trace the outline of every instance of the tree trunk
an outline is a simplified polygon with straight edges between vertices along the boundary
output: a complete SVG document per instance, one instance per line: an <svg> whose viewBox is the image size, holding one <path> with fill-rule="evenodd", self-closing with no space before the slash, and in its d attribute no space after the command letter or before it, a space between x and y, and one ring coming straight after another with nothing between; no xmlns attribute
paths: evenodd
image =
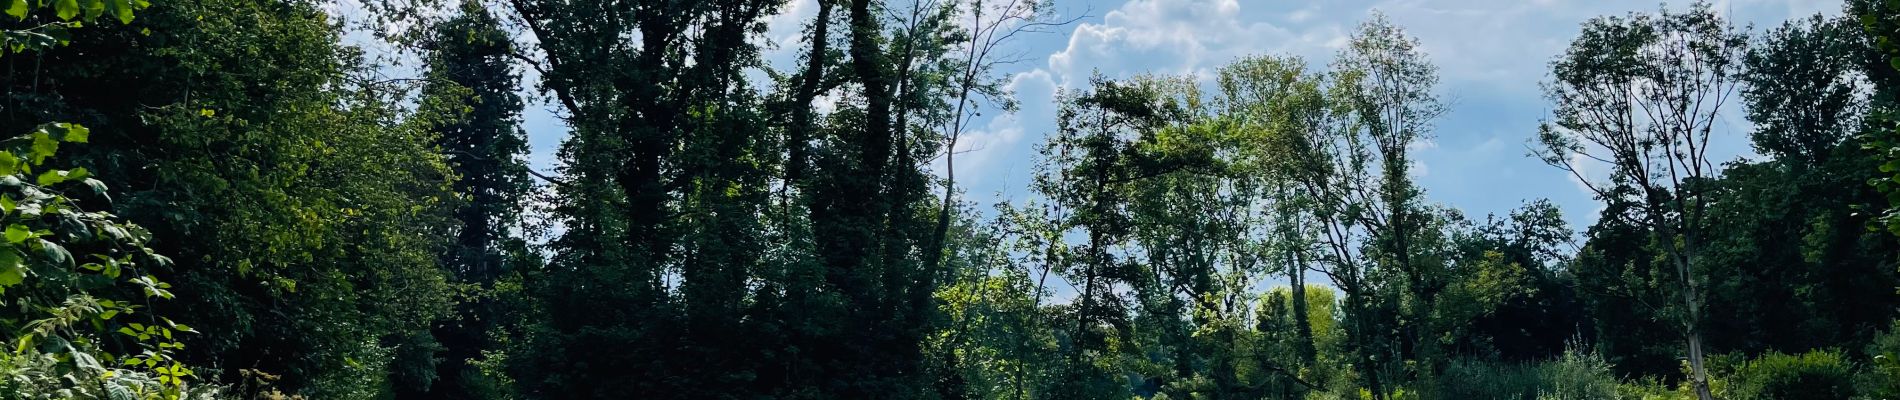
<svg viewBox="0 0 1900 400"><path fill-rule="evenodd" d="M799 85L795 93L791 111L792 123L788 130L788 160L786 168L786 186L804 185L804 175L808 162L808 146L813 128L811 121L813 117L812 103L816 97L823 73L828 44L828 28L833 5L831 0L818 0L819 8L810 38L811 48L805 69L801 75Z"/></svg>
<svg viewBox="0 0 1900 400"><path fill-rule="evenodd" d="M1710 389L1700 328L1700 317L1701 305L1698 291L1692 278L1691 264L1688 260L1689 254L1683 254L1684 250L1676 250L1676 264L1683 288L1683 301L1687 308L1686 335L1691 371L1691 379L1699 400L1714 400Z"/></svg>
<svg viewBox="0 0 1900 400"><path fill-rule="evenodd" d="M1304 280L1304 260L1299 257L1298 252L1288 255L1294 262L1289 268L1289 274L1292 314L1298 337L1297 349L1301 362L1305 365L1310 365L1316 361L1316 347L1314 341L1312 328L1310 323L1308 305Z"/></svg>

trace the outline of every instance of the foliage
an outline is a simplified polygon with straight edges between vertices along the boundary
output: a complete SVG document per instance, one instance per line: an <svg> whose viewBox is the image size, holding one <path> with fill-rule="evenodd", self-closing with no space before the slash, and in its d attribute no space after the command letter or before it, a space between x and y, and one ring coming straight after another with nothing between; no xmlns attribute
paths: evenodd
<svg viewBox="0 0 1900 400"><path fill-rule="evenodd" d="M171 260L146 247L153 234L104 211L88 211L84 208L107 205L106 185L84 168L58 169L48 163L62 143L85 143L91 134L89 128L69 123L48 123L29 133L0 142L0 224L5 226L5 244L0 247L0 301L9 312L0 315L0 336L10 346L0 357L0 388L5 398L146 399L176 399L211 395L214 390L193 388L187 382L198 374L175 356L184 337L195 330L156 313L158 303L173 298L172 286L153 277L171 267Z"/></svg>
<svg viewBox="0 0 1900 400"><path fill-rule="evenodd" d="M1900 204L1900 114L1900 23L1894 22L1893 16L1900 13L1900 1L1888 0L1859 0L1848 2L1849 14L1856 16L1873 49L1864 53L1868 56L1858 58L1873 85L1872 101L1874 110L1869 119L1866 135L1868 142L1865 148L1875 153L1881 163L1879 170L1884 176L1868 181L1887 196L1889 205ZM1890 233L1900 235L1900 218L1889 208L1889 212L1880 217Z"/></svg>
<svg viewBox="0 0 1900 400"><path fill-rule="evenodd" d="M108 16L122 24L129 24L134 20L136 12L151 6L150 0L77 0L55 1L11 0L6 3L5 14L14 18L15 25L24 24L24 28L16 29L10 27L0 31L0 55L28 53L36 53L48 49L69 44L72 39L73 30L103 16Z"/></svg>
<svg viewBox="0 0 1900 400"><path fill-rule="evenodd" d="M1730 389L1734 399L1846 399L1855 397L1854 365L1836 351L1819 350L1796 355L1769 352L1758 357L1737 368L1734 377L1730 378Z"/></svg>
<svg viewBox="0 0 1900 400"><path fill-rule="evenodd" d="M445 398L491 398L508 385L481 372L479 367L489 356L506 357L503 341L490 339L491 335L506 335L506 327L519 321L504 303L521 301L499 297L498 281L538 267L539 261L516 231L524 227L523 218L527 196L533 187L525 161L528 148L524 132L519 127L523 100L517 92L521 81L511 56L516 49L497 19L476 2L464 2L456 17L438 23L422 44L426 49L427 79L420 91L417 110L411 119L435 134L434 144L457 177L451 187L457 199L453 213L456 223L453 244L443 250L438 262L457 286L456 311L430 330L429 338L440 346L426 340L406 348L427 353L406 358L427 360L438 359L432 369L409 373L410 382L398 382L395 390L403 396L431 396Z"/></svg>
<svg viewBox="0 0 1900 400"><path fill-rule="evenodd" d="M1612 375L1609 364L1600 357L1589 353L1568 351L1557 359L1532 363L1504 363L1462 359L1451 362L1445 372L1427 385L1428 389L1422 391L1421 398L1458 399L1535 399L1539 400L1606 399L1617 398L1618 380Z"/></svg>
<svg viewBox="0 0 1900 400"><path fill-rule="evenodd" d="M1900 334L1896 334L1900 327L1891 327L1878 334L1864 350L1867 362L1863 363L1856 384L1857 391L1863 396L1871 398L1889 398L1900 395Z"/></svg>
<svg viewBox="0 0 1900 400"><path fill-rule="evenodd" d="M179 358L203 366L202 374L228 383L240 380L239 369L252 369L283 377L276 385L288 392L322 398L368 398L387 390L396 374L427 370L427 353L409 350L429 346L425 330L448 311L450 290L435 260L448 234L449 170L432 148L432 136L413 124L403 124L392 86L366 81L360 52L339 44L340 30L314 4L235 0L161 2L140 13L135 26L97 26L76 32L72 45L46 51L36 76L14 76L6 82L16 92L7 105L34 112L10 114L3 125L17 129L41 118L69 119L94 128L89 148L71 160L126 188L112 209L154 231L152 247L179 260L179 268L159 273L179 293L174 318L205 332L194 345L179 351Z"/></svg>
<svg viewBox="0 0 1900 400"><path fill-rule="evenodd" d="M0 355L0 399L212 397L219 382L249 398L1211 399L1584 398L1845 398L1898 393L1900 338L1879 332L1900 315L1900 242L1867 226L1895 228L1892 115L1897 97L1892 0L1849 0L1847 17L1793 19L1752 39L1707 4L1584 22L1545 87L1554 111L1535 136L1536 155L1592 189L1604 206L1576 248L1570 222L1547 200L1481 218L1435 202L1417 180L1417 151L1447 108L1427 44L1378 14L1358 27L1329 66L1283 56L1245 57L1219 69L1211 83L1195 76L1098 77L1059 96L1056 130L1045 135L1029 199L999 203L990 213L961 200L956 160L980 108L1013 109L1001 50L1012 37L1060 25L1040 0L820 0L809 17L780 0L581 2L554 0L385 0L360 4L374 15L357 22L319 2L269 0L64 0L6 2L0 129L30 134L0 143L0 328L13 350ZM553 177L528 168L521 109L544 99L568 129ZM808 17L789 70L765 63L767 21ZM1725 162L1709 155L1728 115L1747 115L1758 157ZM368 54L350 28L368 29L400 46L397 54ZM54 157L61 143L91 144Z"/></svg>

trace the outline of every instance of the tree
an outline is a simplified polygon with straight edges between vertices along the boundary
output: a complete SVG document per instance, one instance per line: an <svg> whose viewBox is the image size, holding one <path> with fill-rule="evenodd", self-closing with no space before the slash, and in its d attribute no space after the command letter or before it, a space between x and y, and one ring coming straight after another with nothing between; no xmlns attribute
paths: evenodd
<svg viewBox="0 0 1900 400"><path fill-rule="evenodd" d="M1706 4L1698 3L1684 13L1635 14L1625 17L1606 17L1589 20L1568 51L1551 64L1555 80L1546 85L1548 96L1556 105L1553 118L1542 125L1538 139L1543 145L1537 155L1551 165L1573 173L1605 202L1632 201L1637 205L1628 216L1637 219L1661 247L1675 271L1672 287L1679 299L1674 310L1683 333L1696 391L1701 399L1710 400L1702 332L1705 277L1701 275L1700 253L1708 239L1706 181L1716 175L1708 153L1717 117L1739 83L1746 37L1725 24ZM1580 163L1596 163L1610 168L1608 183L1583 174ZM1627 215L1604 214L1618 219Z"/></svg>
<svg viewBox="0 0 1900 400"><path fill-rule="evenodd" d="M1853 55L1864 50L1863 35L1847 19L1825 19L1817 15L1800 22L1790 21L1762 36L1757 43L1749 47L1743 61L1743 98L1747 103L1748 118L1757 125L1756 131L1750 135L1758 151L1789 161L1794 166L1826 163L1841 141L1851 136L1859 127L1865 101L1863 74Z"/></svg>
<svg viewBox="0 0 1900 400"><path fill-rule="evenodd" d="M0 388L11 397L53 397L83 399L173 399L209 397L216 390L194 389L186 382L197 379L196 372L175 357L184 335L196 331L159 315L156 301L174 298L170 285L152 275L172 266L172 261L146 245L153 239L151 232L105 211L88 211L84 208L111 205L106 185L84 167L60 169L52 161L62 143L87 143L92 130L73 123L45 123L26 134L0 141L0 211L0 225L5 225L4 245L0 245L0 304L13 305L0 318L0 339L15 344L14 350L0 355ZM63 37L109 10L121 24L130 24L136 11L149 7L149 3L89 1L31 5L20 1L6 12L22 21L51 10L58 19L26 29L5 29L3 55L45 51L65 44Z"/></svg>
<svg viewBox="0 0 1900 400"><path fill-rule="evenodd" d="M1430 259L1430 247L1419 243L1436 234L1419 204L1420 192L1411 184L1409 147L1426 137L1430 121L1444 110L1431 92L1436 80L1434 68L1424 61L1415 41L1380 16L1362 25L1328 77L1310 76L1299 61L1246 60L1231 68L1223 79L1238 112L1248 113L1263 134L1253 141L1265 148L1255 157L1302 195L1285 199L1287 204L1299 204L1305 217L1281 216L1293 222L1303 218L1319 236L1314 249L1295 249L1295 261L1306 256L1343 292L1347 319L1361 374L1377 397L1389 396L1386 386L1403 346L1387 347L1392 341L1382 331L1388 316L1380 304L1395 305L1392 290L1404 290L1419 306L1409 310L1405 339L1414 354L1434 354L1430 347L1429 306L1444 286L1441 263Z"/></svg>
<svg viewBox="0 0 1900 400"><path fill-rule="evenodd" d="M1890 205L1900 204L1900 163L1900 155L1894 154L1900 140L1900 110L1900 65L1895 65L1895 61L1900 59L1900 25L1893 22L1892 16L1900 12L1900 5L1891 0L1855 0L1847 3L1848 13L1857 17L1865 34L1875 47L1859 58L1865 72L1873 87L1870 103L1872 109L1866 149L1878 152L1883 163L1878 169L1887 176L1869 182L1887 195ZM1900 215L1894 214L1900 207L1891 207L1881 218L1890 233L1900 235Z"/></svg>
<svg viewBox="0 0 1900 400"><path fill-rule="evenodd" d="M1096 77L1089 90L1065 93L1058 116L1058 128L1040 149L1046 161L1039 165L1033 189L1049 199L1045 262L1076 288L1076 298L1064 309L1059 333L1065 358L1049 394L1051 398L1097 398L1125 396L1131 388L1115 373L1119 369L1111 361L1116 354L1135 350L1126 334L1136 328L1130 318L1138 305L1119 287L1142 287L1146 283L1139 263L1115 251L1131 242L1135 226L1128 209L1129 184L1197 166L1145 152L1143 145L1154 142L1161 129L1186 121L1186 108L1170 99L1162 82L1153 80L1119 82ZM1064 237L1072 233L1085 237L1081 243L1068 244Z"/></svg>
<svg viewBox="0 0 1900 400"><path fill-rule="evenodd" d="M1307 211L1315 197L1297 189L1301 156L1308 135L1322 123L1327 111L1318 77L1309 76L1303 61L1295 58L1256 57L1243 59L1221 68L1219 81L1222 107L1235 121L1237 146L1230 157L1239 172L1257 177L1255 193L1274 208L1271 245L1278 260L1271 260L1288 276L1290 323L1297 333L1296 354L1303 365L1317 361L1317 350L1309 320L1305 280L1315 239L1319 236Z"/></svg>
<svg viewBox="0 0 1900 400"><path fill-rule="evenodd" d="M474 398L471 380L480 375L468 362L482 358L482 351L493 347L487 337L503 316L486 293L499 278L521 272L531 255L525 254L526 244L511 231L520 226L524 199L533 185L523 158L528 151L524 133L519 127L523 101L517 93L521 81L514 67L512 38L478 2L464 2L457 17L438 23L426 44L428 70L418 114L436 135L436 144L457 176L453 189L461 200L455 213L459 226L454 244L442 255L442 265L456 281L471 288L472 294L460 300L457 315L431 331L444 348L431 382L397 388L448 398Z"/></svg>
<svg viewBox="0 0 1900 400"><path fill-rule="evenodd" d="M196 380L196 372L176 356L186 334L195 330L159 315L158 302L174 298L172 286L153 276L173 266L171 260L146 247L153 234L106 211L86 211L109 202L105 184L91 176L87 168L57 169L51 161L61 143L83 143L89 141L90 129L70 123L50 123L0 143L0 222L5 225L5 244L0 246L0 301L12 306L0 319L0 336L15 349L0 354L2 388L12 397L52 397L86 399L128 398L169 400L207 396L216 390L194 389L186 380Z"/></svg>
<svg viewBox="0 0 1900 400"><path fill-rule="evenodd" d="M1377 13L1363 25L1333 67L1338 78L1331 90L1339 91L1354 119L1351 128L1372 154L1359 168L1376 168L1377 184L1365 188L1365 210L1348 211L1349 217L1368 228L1371 254L1378 266L1398 276L1414 307L1408 311L1406 340L1412 344L1411 354L1424 362L1427 375L1442 361L1431 337L1438 329L1429 316L1441 291L1448 285L1442 260L1436 260L1430 243L1440 231L1431 227L1433 218L1420 202L1422 191L1412 182L1410 148L1430 137L1431 122L1447 110L1433 92L1438 81L1436 69L1419 49L1419 43Z"/></svg>
<svg viewBox="0 0 1900 400"><path fill-rule="evenodd" d="M175 269L155 275L175 285L177 320L204 331L195 345L179 351L179 358L203 367L205 376L235 383L248 369L285 377L278 384L289 393L328 398L370 397L432 368L426 351L408 351L431 346L426 330L449 310L450 290L436 257L449 236L448 169L432 148L432 136L405 121L394 100L397 87L371 78L357 50L337 44L340 32L315 5L213 0L165 2L140 13L135 26L101 25L75 32L71 46L46 52L38 78L15 74L4 83L23 96L10 97L8 106L35 112L8 115L0 125L24 130L42 116L64 118L93 128L92 142L72 159L125 188L112 210L154 231L151 247L180 261Z"/></svg>

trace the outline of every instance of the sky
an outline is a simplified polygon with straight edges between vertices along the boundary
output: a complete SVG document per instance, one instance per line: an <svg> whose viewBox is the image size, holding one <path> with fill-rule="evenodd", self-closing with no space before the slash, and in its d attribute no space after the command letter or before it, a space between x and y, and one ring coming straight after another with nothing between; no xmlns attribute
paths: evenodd
<svg viewBox="0 0 1900 400"><path fill-rule="evenodd" d="M1216 69L1238 58L1253 55L1299 56L1314 68L1323 68L1346 43L1348 35L1373 12L1380 12L1419 41L1442 77L1438 91L1451 110L1437 120L1429 141L1417 145L1415 173L1430 202L1459 209L1472 218L1508 212L1530 200L1546 198L1559 205L1575 230L1591 225L1601 207L1574 177L1527 155L1537 124L1551 109L1538 84L1547 78L1548 62L1563 51L1586 19L1659 9L1655 0L1400 0L1368 1L1282 0L1056 0L1049 9L1057 20L1077 19L1076 23L1020 38L1007 49L1022 60L999 71L1021 107L1014 114L987 113L977 121L955 163L966 200L984 205L1029 199L1028 186L1036 160L1034 148L1055 125L1054 95L1059 89L1085 86L1092 72L1119 79L1144 74L1189 75L1207 82ZM1818 13L1831 16L1840 14L1840 0L1730 0L1711 3L1739 27L1752 24L1755 31ZM817 8L813 0L789 0L781 14L768 20L769 30L757 40L766 45L765 58L774 67L790 71L802 50L799 34ZM531 167L552 172L555 152L567 131L547 104L532 106L524 115L532 149ZM1752 156L1745 134L1750 128L1736 102L1718 129L1718 162ZM1688 6L1688 1L1669 1L1672 10Z"/></svg>

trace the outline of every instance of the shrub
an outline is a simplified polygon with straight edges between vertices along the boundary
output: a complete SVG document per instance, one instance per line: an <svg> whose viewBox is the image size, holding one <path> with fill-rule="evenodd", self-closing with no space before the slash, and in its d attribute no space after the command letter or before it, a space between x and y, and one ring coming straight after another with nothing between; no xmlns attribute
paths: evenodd
<svg viewBox="0 0 1900 400"><path fill-rule="evenodd" d="M1560 358L1540 363L1512 364L1467 360L1453 361L1421 397L1433 399L1542 399L1557 400L1582 399L1610 399L1616 397L1618 384L1610 370L1610 365L1599 356L1592 353L1568 351Z"/></svg>
<svg viewBox="0 0 1900 400"><path fill-rule="evenodd" d="M1863 397L1878 399L1891 399L1900 398L1900 323L1896 323L1896 328L1877 334L1865 350L1871 362L1857 379L1857 388Z"/></svg>
<svg viewBox="0 0 1900 400"><path fill-rule="evenodd" d="M1618 382L1611 372L1611 365L1598 354L1573 351L1566 351L1564 355L1556 361L1540 364L1538 370L1540 385L1537 398L1541 400L1601 399L1616 398Z"/></svg>
<svg viewBox="0 0 1900 400"><path fill-rule="evenodd" d="M9 350L0 352L0 400L49 399L177 400L212 395L212 391L188 386L197 373L172 356L184 334L196 332L186 325L176 324L152 308L162 300L172 298L171 285L158 280L151 274L172 262L145 246L153 238L150 232L104 211L87 211L108 200L105 183L91 178L86 168L56 169L47 163L62 143L85 143L90 130L76 124L54 123L42 125L31 133L0 141L0 231L0 316L0 341Z"/></svg>
<svg viewBox="0 0 1900 400"><path fill-rule="evenodd" d="M1736 400L1760 399L1765 400L1846 399L1854 396L1854 366L1837 351L1812 351L1798 355L1793 355L1771 352L1747 363L1735 371L1731 389Z"/></svg>

